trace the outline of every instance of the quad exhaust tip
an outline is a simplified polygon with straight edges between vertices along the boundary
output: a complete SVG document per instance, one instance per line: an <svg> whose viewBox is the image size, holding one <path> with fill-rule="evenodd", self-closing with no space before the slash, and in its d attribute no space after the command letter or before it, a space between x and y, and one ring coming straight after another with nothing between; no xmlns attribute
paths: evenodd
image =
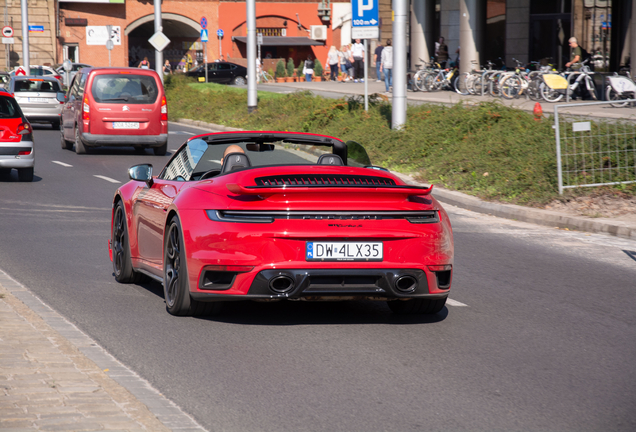
<svg viewBox="0 0 636 432"><path fill-rule="evenodd" d="M276 293L287 293L293 289L295 284L294 280L290 277L286 275L279 275L274 277L269 280L269 289Z"/></svg>
<svg viewBox="0 0 636 432"><path fill-rule="evenodd" d="M406 293L414 291L417 287L417 282L416 278L410 275L401 275L395 280L394 285L397 290L401 292Z"/></svg>

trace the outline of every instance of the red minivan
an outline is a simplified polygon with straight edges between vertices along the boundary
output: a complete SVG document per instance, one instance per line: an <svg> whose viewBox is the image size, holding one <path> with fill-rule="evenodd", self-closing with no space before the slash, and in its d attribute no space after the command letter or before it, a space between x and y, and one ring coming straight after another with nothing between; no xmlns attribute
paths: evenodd
<svg viewBox="0 0 636 432"><path fill-rule="evenodd" d="M132 146L141 151L146 148L153 148L155 155L165 155L167 150L168 129L167 104L163 86L158 74L154 70L134 68L83 68L75 75L67 93L66 101L62 110L62 131L61 144L63 149L72 149L74 144L76 153L85 154L88 148L102 146Z"/></svg>

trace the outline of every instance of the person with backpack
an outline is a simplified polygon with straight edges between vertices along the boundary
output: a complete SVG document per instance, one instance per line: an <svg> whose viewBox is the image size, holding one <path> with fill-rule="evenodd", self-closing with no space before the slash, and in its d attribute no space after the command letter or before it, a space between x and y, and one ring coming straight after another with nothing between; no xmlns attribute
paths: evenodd
<svg viewBox="0 0 636 432"><path fill-rule="evenodd" d="M568 40L571 50L571 61L564 65L568 68L577 63L581 63L588 59L587 65L593 70L593 65L591 61L591 55L582 47L578 45L578 41L576 37L572 37Z"/></svg>

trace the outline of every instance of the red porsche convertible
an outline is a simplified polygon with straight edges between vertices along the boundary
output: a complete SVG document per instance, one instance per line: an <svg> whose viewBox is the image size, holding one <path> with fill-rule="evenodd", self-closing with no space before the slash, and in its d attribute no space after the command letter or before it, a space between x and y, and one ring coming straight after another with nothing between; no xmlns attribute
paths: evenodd
<svg viewBox="0 0 636 432"><path fill-rule="evenodd" d="M151 164L137 165L128 169L131 181L119 188L114 196L109 250L116 280L122 283L136 283L145 275L162 283L168 312L174 315L208 315L218 313L223 302L233 300L350 300L365 299L386 301L392 312L436 314L444 307L451 285L454 247L451 226L446 212L431 194L431 188L408 185L386 170L372 165L363 147L359 143L316 134L277 132L228 132L195 136L183 144L157 176L153 176Z"/></svg>

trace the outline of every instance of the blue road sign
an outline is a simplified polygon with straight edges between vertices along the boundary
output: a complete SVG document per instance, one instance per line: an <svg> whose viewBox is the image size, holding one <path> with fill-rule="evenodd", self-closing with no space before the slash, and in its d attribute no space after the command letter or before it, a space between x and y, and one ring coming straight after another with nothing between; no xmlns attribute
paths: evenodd
<svg viewBox="0 0 636 432"><path fill-rule="evenodd" d="M352 0L352 27L373 27L379 25L379 13L378 0Z"/></svg>
<svg viewBox="0 0 636 432"><path fill-rule="evenodd" d="M202 17L200 21L200 24L202 29L206 29L208 23L206 18L204 17Z"/></svg>
<svg viewBox="0 0 636 432"><path fill-rule="evenodd" d="M352 12L352 38L357 39L374 39L379 37L379 0L351 0Z"/></svg>
<svg viewBox="0 0 636 432"><path fill-rule="evenodd" d="M222 29L218 29L217 32L217 36L220 38L224 36L224 33Z"/></svg>
<svg viewBox="0 0 636 432"><path fill-rule="evenodd" d="M44 32L44 26L38 25L29 25L28 27L28 31L31 32Z"/></svg>
<svg viewBox="0 0 636 432"><path fill-rule="evenodd" d="M201 31L201 35L200 37L202 42L208 42L208 30L206 29L202 29Z"/></svg>

